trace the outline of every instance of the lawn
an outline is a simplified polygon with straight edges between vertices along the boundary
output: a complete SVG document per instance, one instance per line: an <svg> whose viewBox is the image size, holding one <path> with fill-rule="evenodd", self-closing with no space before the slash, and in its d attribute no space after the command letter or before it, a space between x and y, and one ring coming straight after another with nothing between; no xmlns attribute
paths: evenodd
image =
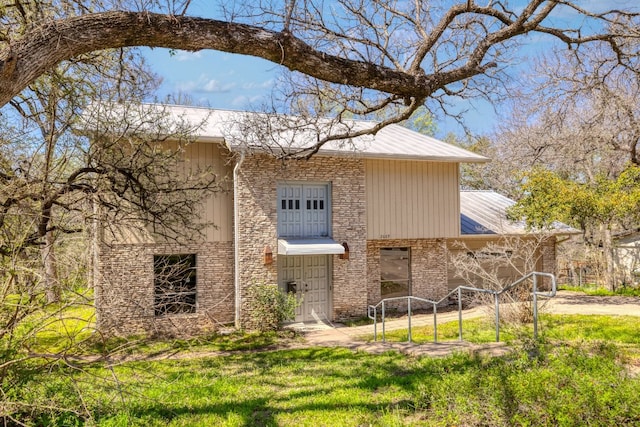
<svg viewBox="0 0 640 427"><path fill-rule="evenodd" d="M575 341L580 340L603 340L625 345L631 344L640 346L640 318L635 316L562 315L542 314L539 319L538 330L539 334L549 340ZM477 343L485 343L495 341L495 325L494 320L487 317L476 318L463 320L463 338L467 341ZM532 325L522 326L515 326L507 324L500 327L500 339L508 343L521 340L534 335ZM458 340L458 322L454 321L438 325L438 341L449 341ZM433 342L433 326L428 326L412 327L412 341L416 343L426 343ZM385 336L387 341L407 341L407 329L386 332ZM363 337L368 340L372 340L374 335ZM382 338L380 332L378 338Z"/></svg>
<svg viewBox="0 0 640 427"><path fill-rule="evenodd" d="M150 344L143 352L172 345L199 351L215 348L220 339L224 348L233 349L237 343L244 351L231 354L153 361L97 363L63 360L49 364L47 371L23 371L20 385L5 391L4 401L22 402L19 406L6 406L24 423L40 425L159 426L309 426L502 425L640 425L640 407L635 403L640 391L640 380L629 373L627 349L639 347L637 321L603 316L563 316L544 318L542 339L538 341L512 339L514 351L506 357L490 359L461 353L440 359L410 357L393 352L377 355L343 349L318 348L272 351L245 351L261 344L257 337L210 337L209 342L196 341ZM445 327L457 331L457 322ZM465 337L471 337L467 325L465 321ZM277 338L272 335L263 345Z"/></svg>

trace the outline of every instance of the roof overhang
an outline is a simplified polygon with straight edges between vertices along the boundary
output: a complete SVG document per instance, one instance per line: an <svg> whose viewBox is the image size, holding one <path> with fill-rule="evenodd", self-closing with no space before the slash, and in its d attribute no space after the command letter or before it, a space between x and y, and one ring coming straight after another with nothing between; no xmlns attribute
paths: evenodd
<svg viewBox="0 0 640 427"><path fill-rule="evenodd" d="M342 244L336 242L332 239L328 238L315 238L311 239L291 238L280 238L278 241L278 255L314 255L343 254L345 253L345 249Z"/></svg>

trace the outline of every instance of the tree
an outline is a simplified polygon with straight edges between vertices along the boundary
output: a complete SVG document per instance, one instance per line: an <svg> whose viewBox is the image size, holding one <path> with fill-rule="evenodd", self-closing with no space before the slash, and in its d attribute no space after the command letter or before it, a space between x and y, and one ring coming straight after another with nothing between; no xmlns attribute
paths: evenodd
<svg viewBox="0 0 640 427"><path fill-rule="evenodd" d="M635 70L617 68L602 50L593 47L584 49L584 57L578 62L571 55L561 54L549 55L541 60L535 70L535 80L516 92L509 105L511 114L504 118L495 135L497 157L502 162L528 168L537 165L546 165L562 175L579 180L593 182L598 174L603 173L614 179L629 163L640 164L638 152L640 141L640 112L636 100L640 92L640 81Z"/></svg>
<svg viewBox="0 0 640 427"><path fill-rule="evenodd" d="M608 288L614 291L616 286L613 264L613 245L612 232L618 227L624 227L626 223L637 223L640 219L640 167L631 164L615 179L610 179L604 174L598 174L593 183L580 183L560 176L552 171L541 168L537 168L525 174L522 189L523 195L508 213L513 219L524 220L530 228L542 230L552 227L554 221L559 220L580 228L588 239L595 240L594 244L602 246L606 269L605 281Z"/></svg>
<svg viewBox="0 0 640 427"><path fill-rule="evenodd" d="M524 184L526 198L531 197L526 191L537 186L540 194L548 194L548 199L539 197L526 215L531 215L530 221L540 226L546 220L563 218L584 231L587 245L586 252L603 244L604 265L609 272L604 276L609 287L615 283L611 253L611 232L638 227L637 218L628 214L632 206L622 203L616 208L608 198L608 191L618 197L623 196L612 187L629 173L629 165L639 165L638 150L640 146L640 111L636 102L640 89L640 85L636 69L618 67L617 62L597 45L585 46L580 59L565 52L556 52L540 58L531 75L524 76L519 90L514 90L508 109L511 113L503 118L494 136L492 169L498 173L489 173L490 181L499 181L504 188L517 188ZM513 192L513 198L519 198L518 192ZM540 172L539 167L545 168L546 172Z"/></svg>
<svg viewBox="0 0 640 427"><path fill-rule="evenodd" d="M362 116L393 106L401 108L392 117L366 130L349 129L349 134L374 133L388 123L406 120L418 108L426 103L431 111L446 111L449 100L495 94L500 88L504 69L512 60L518 41L535 32L562 42L579 58L582 44L599 43L621 66L634 67L634 49L627 41L628 37L637 37L634 27L636 15L625 10L595 11L580 7L577 3L546 0L530 0L523 6L511 7L502 1L481 6L473 0L442 6L440 2L386 2L355 0L338 0L330 5L314 1L298 2L290 0L281 8L268 1L239 2L223 9L222 20L188 16L190 1L161 3L157 0L143 3L122 1L92 4L79 0L66 0L56 14L36 15L20 1L1 8L0 47L0 105L4 105L40 75L64 59L107 48L146 46L189 50L212 49L264 58L293 71L287 99L294 100L302 94L313 96L331 94L345 112ZM549 18L555 13L569 13L584 20L581 29L555 24ZM345 137L339 134L320 138L314 145ZM33 22L23 25L26 16L37 16ZM136 9L142 3L148 8Z"/></svg>
<svg viewBox="0 0 640 427"><path fill-rule="evenodd" d="M29 373L54 365L87 341L100 339L99 334L90 334L91 319L81 321L82 329L69 326L79 321L69 319L71 309L92 305L92 291L87 285L91 247L86 237L102 238L108 243L111 235L137 232L159 240L196 237L208 224L199 220L195 206L215 191L223 189L224 183L209 167L200 169L184 164L183 153L201 123L169 119L162 107L150 107L139 104L155 87L156 80L135 52L125 49L111 49L61 62L41 76L10 101L3 111L0 133L0 390L1 421L20 424L12 415L41 410L13 401L6 391L23 388ZM52 352L42 341L44 335L56 340L61 328L65 331L64 347ZM102 220L103 233L97 234L92 226ZM43 3L29 3L34 8Z"/></svg>

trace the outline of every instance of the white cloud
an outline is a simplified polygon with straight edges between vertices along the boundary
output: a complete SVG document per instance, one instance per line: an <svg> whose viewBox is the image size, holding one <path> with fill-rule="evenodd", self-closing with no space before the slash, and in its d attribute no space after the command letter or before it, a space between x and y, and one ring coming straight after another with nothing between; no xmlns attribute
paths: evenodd
<svg viewBox="0 0 640 427"><path fill-rule="evenodd" d="M178 82L176 85L176 89L181 92L190 93L188 92L203 93L224 93L229 92L236 87L236 83L225 83L215 79L212 79L202 74L197 80L191 80Z"/></svg>
<svg viewBox="0 0 640 427"><path fill-rule="evenodd" d="M204 84L201 89L202 91L210 93L219 93L228 92L233 89L237 85L234 83L223 83L215 79L211 79Z"/></svg>
<svg viewBox="0 0 640 427"><path fill-rule="evenodd" d="M175 59L179 62L191 61L198 60L202 58L202 52L198 51L199 52L192 52L180 50L178 50L175 54Z"/></svg>
<svg viewBox="0 0 640 427"><path fill-rule="evenodd" d="M242 89L246 90L267 89L271 88L274 84L274 80L273 79L269 79L260 83L261 82L249 82L245 83L242 85Z"/></svg>

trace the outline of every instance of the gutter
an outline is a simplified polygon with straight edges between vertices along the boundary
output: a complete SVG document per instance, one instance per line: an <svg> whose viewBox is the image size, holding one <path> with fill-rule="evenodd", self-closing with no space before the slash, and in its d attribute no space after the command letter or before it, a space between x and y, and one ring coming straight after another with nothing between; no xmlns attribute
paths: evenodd
<svg viewBox="0 0 640 427"><path fill-rule="evenodd" d="M236 329L241 327L241 307L240 284L239 251L239 220L238 197L238 177L240 168L245 158L245 153L243 149L240 154L240 158L236 163L233 170L234 199L233 203L234 215L234 280L235 302L235 316L234 321Z"/></svg>

